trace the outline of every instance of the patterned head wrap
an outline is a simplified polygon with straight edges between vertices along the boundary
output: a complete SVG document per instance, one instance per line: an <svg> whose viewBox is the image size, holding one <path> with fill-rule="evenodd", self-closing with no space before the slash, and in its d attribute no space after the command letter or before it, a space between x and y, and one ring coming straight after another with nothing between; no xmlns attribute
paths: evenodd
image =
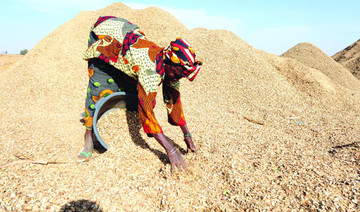
<svg viewBox="0 0 360 212"><path fill-rule="evenodd" d="M176 65L180 65L184 67L183 76L187 78L192 82L198 73L202 65L202 61L196 61L195 58L196 56L194 51L191 46L185 39L179 37L175 39L177 40L171 42L169 47L166 50L166 54L165 62L170 62L170 61Z"/></svg>

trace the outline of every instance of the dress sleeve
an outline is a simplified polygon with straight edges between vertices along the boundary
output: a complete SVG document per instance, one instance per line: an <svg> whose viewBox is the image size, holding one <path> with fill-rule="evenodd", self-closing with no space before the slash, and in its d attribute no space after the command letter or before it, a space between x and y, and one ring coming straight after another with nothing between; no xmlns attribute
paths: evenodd
<svg viewBox="0 0 360 212"><path fill-rule="evenodd" d="M168 114L168 122L173 125L178 126L182 126L186 124L181 101L180 97L179 86L180 86L179 82L175 82L177 83L169 84L164 84L163 87L163 94L164 102L166 106Z"/></svg>
<svg viewBox="0 0 360 212"><path fill-rule="evenodd" d="M158 123L153 110L156 104L156 98L157 92L150 92L146 93L144 89L141 85L142 84L138 83L138 98L139 102L138 106L139 114L140 121L142 125L145 132L145 133L150 134L162 133L163 132L161 127Z"/></svg>

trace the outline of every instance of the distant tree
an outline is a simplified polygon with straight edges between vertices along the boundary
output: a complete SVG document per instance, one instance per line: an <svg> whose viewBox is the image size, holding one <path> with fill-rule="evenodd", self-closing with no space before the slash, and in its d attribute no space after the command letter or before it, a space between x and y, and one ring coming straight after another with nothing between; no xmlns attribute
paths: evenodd
<svg viewBox="0 0 360 212"><path fill-rule="evenodd" d="M20 55L24 55L27 54L28 50L26 49L20 51Z"/></svg>

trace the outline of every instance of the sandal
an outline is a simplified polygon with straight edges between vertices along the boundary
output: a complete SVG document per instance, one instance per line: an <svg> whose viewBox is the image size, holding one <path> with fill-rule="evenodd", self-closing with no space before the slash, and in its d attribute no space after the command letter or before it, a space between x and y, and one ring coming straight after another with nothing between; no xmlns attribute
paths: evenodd
<svg viewBox="0 0 360 212"><path fill-rule="evenodd" d="M80 157L78 156L82 157L80 156L85 156L85 158L78 158L81 160L86 160L86 161L90 159L92 155L92 152L84 153L86 152L79 152L81 153L77 156Z"/></svg>

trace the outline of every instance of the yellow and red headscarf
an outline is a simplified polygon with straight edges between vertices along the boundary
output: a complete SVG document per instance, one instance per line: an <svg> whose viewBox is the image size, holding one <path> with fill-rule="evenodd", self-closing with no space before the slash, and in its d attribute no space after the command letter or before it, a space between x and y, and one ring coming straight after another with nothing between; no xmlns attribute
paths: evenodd
<svg viewBox="0 0 360 212"><path fill-rule="evenodd" d="M192 82L198 73L202 65L202 61L196 61L195 58L196 56L194 51L191 46L185 39L179 37L175 39L177 40L171 42L169 47L167 48L165 52L166 52L165 61L170 61L176 65L180 65L184 67L183 76L190 80Z"/></svg>

